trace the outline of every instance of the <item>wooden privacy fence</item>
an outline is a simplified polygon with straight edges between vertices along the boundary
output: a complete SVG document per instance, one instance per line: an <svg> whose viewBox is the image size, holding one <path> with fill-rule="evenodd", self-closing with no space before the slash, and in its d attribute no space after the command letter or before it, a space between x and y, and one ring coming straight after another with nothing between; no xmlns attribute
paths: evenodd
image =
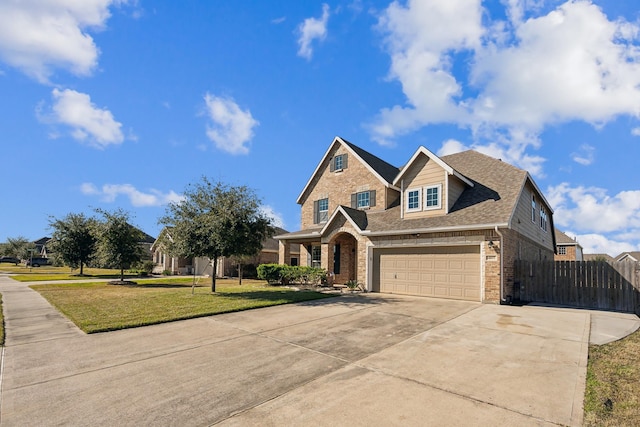
<svg viewBox="0 0 640 427"><path fill-rule="evenodd" d="M610 264L603 261L545 261L533 262L520 260L515 262L514 281L514 299L524 302L535 302L564 305L573 307L610 310L634 313L640 315L640 263L632 262L618 262Z"/></svg>

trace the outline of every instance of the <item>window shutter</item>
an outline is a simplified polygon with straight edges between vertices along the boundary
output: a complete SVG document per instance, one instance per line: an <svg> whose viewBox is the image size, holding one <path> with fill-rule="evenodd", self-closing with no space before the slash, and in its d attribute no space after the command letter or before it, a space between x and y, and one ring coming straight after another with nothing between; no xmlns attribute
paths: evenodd
<svg viewBox="0 0 640 427"><path fill-rule="evenodd" d="M335 170L335 157L331 157L333 158L330 158L330 172L334 172Z"/></svg>
<svg viewBox="0 0 640 427"><path fill-rule="evenodd" d="M319 222L319 203L318 201L314 201L313 210L313 222L314 224L318 224Z"/></svg>
<svg viewBox="0 0 640 427"><path fill-rule="evenodd" d="M351 208L356 209L357 209L357 193L352 193L351 196Z"/></svg>
<svg viewBox="0 0 640 427"><path fill-rule="evenodd" d="M345 154L342 154L342 159L343 169L347 169L348 166L347 159L348 158L347 153L343 153Z"/></svg>
<svg viewBox="0 0 640 427"><path fill-rule="evenodd" d="M370 197L369 206L371 207L375 207L376 205L376 190L372 190L370 191L369 192L369 199Z"/></svg>

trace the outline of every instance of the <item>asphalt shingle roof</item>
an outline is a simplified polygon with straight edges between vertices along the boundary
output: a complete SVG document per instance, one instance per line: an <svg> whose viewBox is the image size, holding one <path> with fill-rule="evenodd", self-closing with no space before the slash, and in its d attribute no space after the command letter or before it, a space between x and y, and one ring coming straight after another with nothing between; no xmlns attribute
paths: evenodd
<svg viewBox="0 0 640 427"><path fill-rule="evenodd" d="M362 230L367 230L373 233L380 232L386 233L396 231L401 232L438 228L492 225L508 223L515 209L522 189L528 177L526 171L499 160L472 150L440 157L440 159L474 183L474 187L467 187L450 210L450 214L425 218L401 219L399 205L383 211L362 211L344 207L345 211ZM322 228L314 228L287 234L287 239L322 231ZM366 161L376 162L378 158L351 144L351 148L359 150L358 154ZM391 168L387 168L387 176L391 175ZM396 176L399 169L395 168Z"/></svg>
<svg viewBox="0 0 640 427"><path fill-rule="evenodd" d="M390 185L398 174L400 169L394 166L374 155L359 147L343 138L340 138L360 157L385 180L386 180Z"/></svg>

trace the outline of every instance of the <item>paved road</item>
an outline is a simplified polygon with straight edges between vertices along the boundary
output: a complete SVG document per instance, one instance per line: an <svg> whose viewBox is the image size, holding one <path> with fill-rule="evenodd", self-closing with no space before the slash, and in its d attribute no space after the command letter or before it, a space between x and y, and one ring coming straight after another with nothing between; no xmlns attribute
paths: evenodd
<svg viewBox="0 0 640 427"><path fill-rule="evenodd" d="M636 329L640 323L636 316L543 307L515 307L377 294L347 295L334 299L234 313L108 333L85 335L27 286L0 276L0 286L5 308L7 339L4 351L0 414L2 426L53 425L127 426L154 425L204 426L209 425L479 425L581 425L589 334L605 341Z"/></svg>

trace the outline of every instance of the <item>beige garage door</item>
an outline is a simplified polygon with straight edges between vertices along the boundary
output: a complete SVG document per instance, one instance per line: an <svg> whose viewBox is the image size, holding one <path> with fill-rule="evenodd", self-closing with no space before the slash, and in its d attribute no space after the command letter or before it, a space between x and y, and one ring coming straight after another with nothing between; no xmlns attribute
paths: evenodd
<svg viewBox="0 0 640 427"><path fill-rule="evenodd" d="M379 269L374 278L378 280L377 287L380 292L480 301L481 286L480 273L480 251L479 246L462 246L456 247L421 248L379 250L375 258Z"/></svg>

